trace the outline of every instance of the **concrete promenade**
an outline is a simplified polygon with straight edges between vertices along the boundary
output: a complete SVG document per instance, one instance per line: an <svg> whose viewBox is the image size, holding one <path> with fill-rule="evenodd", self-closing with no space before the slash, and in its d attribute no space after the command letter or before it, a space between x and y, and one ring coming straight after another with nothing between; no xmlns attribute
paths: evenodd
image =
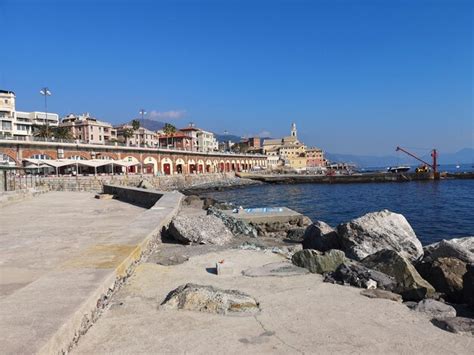
<svg viewBox="0 0 474 355"><path fill-rule="evenodd" d="M116 281L126 275L130 267L140 256L152 239L177 211L181 198L180 193L169 193L164 195L155 206L148 210L115 200L97 200L92 193L68 192L51 192L34 198L8 205L0 210L0 240L2 247L0 251L0 341L2 354L44 353L58 353L66 350L73 340L95 316L99 299L113 289Z"/></svg>

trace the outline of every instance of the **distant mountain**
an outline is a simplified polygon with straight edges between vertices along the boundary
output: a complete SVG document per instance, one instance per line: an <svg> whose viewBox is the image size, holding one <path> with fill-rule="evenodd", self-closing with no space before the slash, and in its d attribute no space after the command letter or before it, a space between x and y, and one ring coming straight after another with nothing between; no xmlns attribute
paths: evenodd
<svg viewBox="0 0 474 355"><path fill-rule="evenodd" d="M420 162L400 152L400 156L393 155L379 156L357 155L348 154L326 153L326 158L332 162L341 162L352 163L359 167L381 167L405 164L410 165L416 165ZM454 153L447 153L439 152L439 164L472 164L474 161L474 149L470 148L466 148ZM427 162L431 162L431 158L429 154L419 157Z"/></svg>

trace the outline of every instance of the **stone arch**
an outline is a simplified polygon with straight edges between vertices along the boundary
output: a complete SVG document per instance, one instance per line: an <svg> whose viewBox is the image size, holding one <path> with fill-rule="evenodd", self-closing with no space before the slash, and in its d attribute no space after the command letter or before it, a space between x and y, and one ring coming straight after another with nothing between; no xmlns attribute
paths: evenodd
<svg viewBox="0 0 474 355"><path fill-rule="evenodd" d="M185 161L181 158L177 158L175 162L176 169L176 173L181 174L185 173L186 171L186 165Z"/></svg>
<svg viewBox="0 0 474 355"><path fill-rule="evenodd" d="M197 168L196 163L194 159L188 159L187 166L188 164L188 172L191 174L197 171Z"/></svg>
<svg viewBox="0 0 474 355"><path fill-rule="evenodd" d="M156 158L152 156L146 156L143 161L143 173L147 174L151 174L155 175L157 173L158 169L158 162Z"/></svg>
<svg viewBox="0 0 474 355"><path fill-rule="evenodd" d="M64 158L67 159L73 159L78 160L80 159L76 157L78 157L83 158L79 160L89 160L91 157L91 156L90 152L78 151L65 151L64 154Z"/></svg>
<svg viewBox="0 0 474 355"><path fill-rule="evenodd" d="M18 162L15 155L11 152L7 150L8 151L0 151L0 155L1 159L0 160L6 161L10 163L15 163L15 166Z"/></svg>
<svg viewBox="0 0 474 355"><path fill-rule="evenodd" d="M197 162L197 172L201 174L204 173L205 169L204 168L204 161L201 159L200 158Z"/></svg>
<svg viewBox="0 0 474 355"><path fill-rule="evenodd" d="M165 175L171 175L173 172L173 162L169 157L165 157L161 159L161 172Z"/></svg>
<svg viewBox="0 0 474 355"><path fill-rule="evenodd" d="M213 163L210 159L206 160L205 165L205 169L206 173L210 173L213 172Z"/></svg>
<svg viewBox="0 0 474 355"><path fill-rule="evenodd" d="M128 154L121 160L128 162L139 163L140 163L139 159L134 155ZM132 165L134 166L127 167L127 172L132 173L138 173L139 167L136 165Z"/></svg>

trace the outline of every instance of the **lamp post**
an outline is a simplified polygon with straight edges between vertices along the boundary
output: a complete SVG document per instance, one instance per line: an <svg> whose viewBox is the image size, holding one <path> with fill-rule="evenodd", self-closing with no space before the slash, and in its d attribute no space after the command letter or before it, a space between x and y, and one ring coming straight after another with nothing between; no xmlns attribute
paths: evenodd
<svg viewBox="0 0 474 355"><path fill-rule="evenodd" d="M40 94L44 96L45 102L45 120L47 135L49 135L49 126L48 120L47 101L47 97L52 95L48 87L44 87L40 90ZM48 136L47 138L49 138Z"/></svg>
<svg viewBox="0 0 474 355"><path fill-rule="evenodd" d="M144 115L148 113L144 110L146 109L141 108L139 112L141 116L141 120L143 121L144 119Z"/></svg>

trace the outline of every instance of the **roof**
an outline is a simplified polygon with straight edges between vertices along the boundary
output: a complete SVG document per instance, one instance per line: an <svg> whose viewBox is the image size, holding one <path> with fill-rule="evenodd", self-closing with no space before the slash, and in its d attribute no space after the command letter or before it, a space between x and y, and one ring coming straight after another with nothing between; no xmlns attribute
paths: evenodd
<svg viewBox="0 0 474 355"><path fill-rule="evenodd" d="M202 130L194 127L185 127L187 128L178 129L181 131L200 131Z"/></svg>
<svg viewBox="0 0 474 355"><path fill-rule="evenodd" d="M0 93L7 94L11 94L15 95L16 94L12 91L6 90L1 90L0 88Z"/></svg>

